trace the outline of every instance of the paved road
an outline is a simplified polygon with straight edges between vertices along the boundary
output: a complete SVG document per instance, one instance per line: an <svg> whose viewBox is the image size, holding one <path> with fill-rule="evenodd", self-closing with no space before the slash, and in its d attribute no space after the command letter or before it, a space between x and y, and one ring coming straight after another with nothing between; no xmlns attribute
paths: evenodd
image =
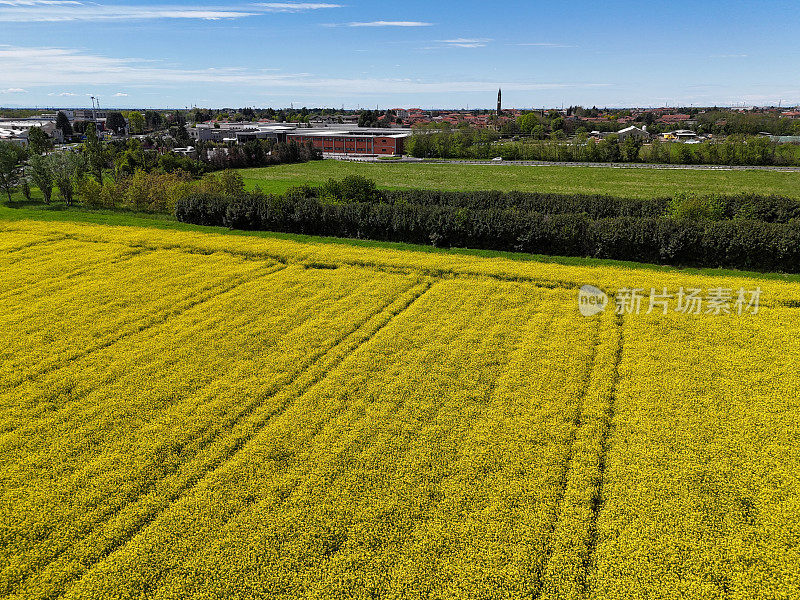
<svg viewBox="0 0 800 600"><path fill-rule="evenodd" d="M421 159L404 156L400 159L388 159L370 156L334 155L325 155L325 159L331 159L352 162L362 162L388 164L399 164L416 163L489 166L502 165L514 165L540 167L555 166L616 168L621 169L652 169L675 170L734 171L755 170L785 172L800 172L800 167L784 166L749 166L733 165L729 166L713 165L650 164L644 163L609 163L575 162L523 161L484 161L476 160L472 161L431 159Z"/></svg>

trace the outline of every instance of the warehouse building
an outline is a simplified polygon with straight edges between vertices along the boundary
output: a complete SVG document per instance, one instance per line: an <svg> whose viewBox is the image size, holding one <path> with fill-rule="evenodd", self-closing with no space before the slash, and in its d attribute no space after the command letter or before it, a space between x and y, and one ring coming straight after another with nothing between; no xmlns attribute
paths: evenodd
<svg viewBox="0 0 800 600"><path fill-rule="evenodd" d="M296 126L287 126L256 123L218 123L213 126L209 124L199 124L186 130L192 139L202 142L221 142L232 141L236 143L241 143L258 139L270 139L274 141L286 141L286 133L296 130Z"/></svg>
<svg viewBox="0 0 800 600"><path fill-rule="evenodd" d="M399 156L403 155L405 139L411 135L411 130L389 129L327 130L299 130L287 134L287 141L294 141L300 144L310 143L325 154L352 154L375 155L390 155Z"/></svg>
<svg viewBox="0 0 800 600"><path fill-rule="evenodd" d="M64 143L63 131L56 128L55 119L51 120L48 118L24 118L20 119L0 119L0 138L4 141L9 141L25 147L27 146L29 132L32 127L39 127L51 138L58 143Z"/></svg>

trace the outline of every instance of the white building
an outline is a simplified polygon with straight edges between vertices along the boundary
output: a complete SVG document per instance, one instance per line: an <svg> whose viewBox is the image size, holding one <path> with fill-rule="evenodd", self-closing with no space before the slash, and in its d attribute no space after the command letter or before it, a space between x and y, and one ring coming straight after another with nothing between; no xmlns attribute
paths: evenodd
<svg viewBox="0 0 800 600"><path fill-rule="evenodd" d="M639 128L635 126L630 126L617 132L620 142L630 137L635 139L644 141L649 139L649 134L646 129L646 126Z"/></svg>
<svg viewBox="0 0 800 600"><path fill-rule="evenodd" d="M0 139L17 143L23 146L27 146L28 134L31 128L35 127L39 127L51 138L57 143L63 143L64 139L62 131L56 128L55 121L56 120L34 118L30 119L0 119Z"/></svg>

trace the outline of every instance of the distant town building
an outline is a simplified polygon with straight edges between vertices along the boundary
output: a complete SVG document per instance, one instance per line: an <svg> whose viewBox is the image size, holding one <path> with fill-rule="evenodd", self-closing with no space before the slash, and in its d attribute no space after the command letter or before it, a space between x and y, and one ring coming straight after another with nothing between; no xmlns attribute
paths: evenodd
<svg viewBox="0 0 800 600"><path fill-rule="evenodd" d="M639 140L644 141L650 138L645 125L642 129L635 126L630 126L617 132L620 142L630 137Z"/></svg>
<svg viewBox="0 0 800 600"><path fill-rule="evenodd" d="M63 143L64 139L63 134L55 125L55 116L53 119L45 118L11 119L0 119L0 139L14 143L27 148L28 142L28 135L31 128L36 127L40 128L51 138L58 143Z"/></svg>
<svg viewBox="0 0 800 600"><path fill-rule="evenodd" d="M667 124L675 124L689 121L692 119L691 115L685 114L668 114L660 116L657 122Z"/></svg>
<svg viewBox="0 0 800 600"><path fill-rule="evenodd" d="M502 116L502 91L503 90L499 89L497 99L497 108L496 112L497 124L498 130L500 127L500 120Z"/></svg>
<svg viewBox="0 0 800 600"><path fill-rule="evenodd" d="M689 130L674 130L676 131L667 132L661 135L663 140L668 141L677 141L684 142L696 140L698 138L698 134L696 132Z"/></svg>

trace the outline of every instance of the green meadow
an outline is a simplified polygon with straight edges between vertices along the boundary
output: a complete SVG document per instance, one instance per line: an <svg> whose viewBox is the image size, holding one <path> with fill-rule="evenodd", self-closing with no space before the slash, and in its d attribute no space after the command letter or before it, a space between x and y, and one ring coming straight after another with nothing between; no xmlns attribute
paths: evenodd
<svg viewBox="0 0 800 600"><path fill-rule="evenodd" d="M690 191L700 194L730 194L747 193L772 194L800 198L800 172L786 172L753 170L739 171L720 171L677 169L628 169L608 167L545 166L391 163L360 163L326 160L317 162L240 170L249 189L258 187L267 193L283 193L290 187L304 184L317 185L330 179L356 174L372 179L380 187L394 189L487 190L561 193L602 194L624 197L647 198L670 196L682 191Z"/></svg>

